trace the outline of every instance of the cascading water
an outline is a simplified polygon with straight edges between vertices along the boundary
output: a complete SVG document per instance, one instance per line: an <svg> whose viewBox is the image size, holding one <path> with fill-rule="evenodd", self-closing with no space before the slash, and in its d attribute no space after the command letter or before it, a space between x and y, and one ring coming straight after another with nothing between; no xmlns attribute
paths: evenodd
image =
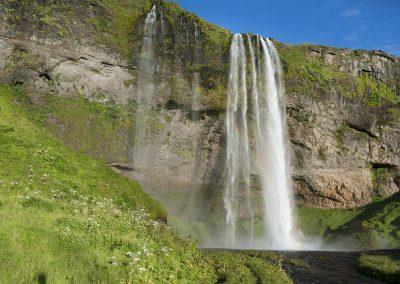
<svg viewBox="0 0 400 284"><path fill-rule="evenodd" d="M200 103L200 74L199 72L195 72L193 73L192 84L192 121L196 121L199 119ZM197 23L194 23L195 32L194 33L195 42L194 43L194 60L195 64L199 64L200 62L200 32L199 32Z"/></svg>
<svg viewBox="0 0 400 284"><path fill-rule="evenodd" d="M154 74L156 66L154 58L154 41L157 32L156 27L156 6L153 6L152 10L150 11L145 20L143 34L142 46L139 65L140 71L138 80L137 101L137 106L136 117L141 118L136 120L135 138L134 157L135 168L140 171L146 164L146 159L149 159L145 146L148 138L148 129L149 117L154 98L155 87L154 84Z"/></svg>
<svg viewBox="0 0 400 284"><path fill-rule="evenodd" d="M272 247L282 249L289 249L293 247L292 230L293 223L292 216L292 203L290 183L288 168L288 160L286 154L286 146L285 141L286 127L283 112L284 108L282 104L284 93L279 83L282 82L282 74L278 57L272 42L268 39L261 38L261 42L264 60L264 82L265 86L263 95L266 97L266 109L262 112L264 116L259 118L264 122L264 129L261 130L261 139L258 144L262 149L259 150L262 154L261 160L259 164L259 173L262 179L265 211L264 219L268 240Z"/></svg>
<svg viewBox="0 0 400 284"><path fill-rule="evenodd" d="M245 48L245 40L241 34L235 34L231 47L229 80L227 102L226 121L227 139L225 188L223 200L226 211L226 229L222 246L234 248L281 249L296 249L300 246L293 234L293 222L291 188L286 147L286 128L284 100L284 85L280 60L272 41L258 36L255 43L249 35L246 39L247 43ZM145 174L153 155L147 146L149 139L149 123L154 102L155 86L154 78L157 65L155 59L155 42L157 35L157 13L155 5L145 19L141 54L139 65L140 69L137 94L137 111L136 130L134 154L134 166L139 175ZM251 183L251 173L257 174L263 197L262 224L264 229L262 235L255 233L256 219L257 195L252 190L257 186ZM192 85L192 120L197 121L200 108L200 74L194 71ZM199 63L201 59L199 50L200 34L197 25L195 25L195 43L194 62ZM247 53L248 49L251 75L248 79ZM252 107L247 107L249 101Z"/></svg>
<svg viewBox="0 0 400 284"><path fill-rule="evenodd" d="M250 197L250 157L248 133L247 112L246 54L242 34L236 34L233 39L231 47L229 83L228 89L226 121L227 135L227 156L226 164L227 168L224 199L224 206L226 210L226 245L231 246L235 245L238 241L243 242L242 238L238 238L237 226L238 220L238 212L242 211L240 193L241 189L245 190L246 198L246 209L248 216L252 220L252 209ZM251 221L249 233L248 232L247 241L251 241L253 229L253 224Z"/></svg>
<svg viewBox="0 0 400 284"><path fill-rule="evenodd" d="M224 206L226 210L226 232L225 245L232 247L264 248L273 249L295 249L298 244L295 239L293 232L292 194L286 145L286 129L283 76L279 56L271 40L257 37L255 49L251 36L247 35L248 49L250 53L251 75L252 132L254 137L255 151L254 159L250 159L248 124L248 113L246 51L241 34L236 34L232 40L231 51L226 121L227 137L227 155L226 159L227 169L224 198ZM251 194L250 173L251 167L258 174L263 193L263 220L264 234L259 237L254 237L254 220L255 202L252 202ZM238 232L237 227L240 221L237 214L245 211L250 224L246 232Z"/></svg>

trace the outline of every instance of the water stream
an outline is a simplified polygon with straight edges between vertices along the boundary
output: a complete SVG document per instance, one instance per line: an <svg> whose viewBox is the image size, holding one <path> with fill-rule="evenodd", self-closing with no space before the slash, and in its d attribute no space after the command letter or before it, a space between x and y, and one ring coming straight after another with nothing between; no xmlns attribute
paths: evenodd
<svg viewBox="0 0 400 284"><path fill-rule="evenodd" d="M224 199L224 206L226 210L226 245L233 246L238 242L251 241L253 233L253 224L251 223L247 235L244 240L240 236L237 229L238 219L238 213L244 210L248 218L252 218L252 209L250 197L250 156L248 130L247 113L248 109L247 102L248 99L246 73L247 69L246 58L246 53L243 38L241 34L236 34L233 39L231 47L229 82L228 89L226 121L227 137L226 177ZM244 192L246 200L244 206L239 202L241 193L240 189Z"/></svg>
<svg viewBox="0 0 400 284"><path fill-rule="evenodd" d="M287 138L286 131L284 85L282 69L278 53L272 41L258 36L254 42L251 36L247 36L247 48L249 55L251 85L247 86L247 54L242 34L236 34L232 40L231 49L226 121L227 147L226 166L227 170L225 183L224 202L226 213L226 228L225 245L229 247L244 247L264 249L296 249L299 245L293 229L293 212L292 191L289 170L289 161L287 151ZM251 170L257 175L262 192L262 216L263 232L260 236L254 237L254 220L256 202L252 198L256 193L255 185L250 183L250 174ZM250 127L254 143L254 155L252 155L249 146ZM236 229L241 222L246 222L248 226L242 226L241 230ZM248 89L251 89L251 99L248 100ZM249 112L248 101L252 104Z"/></svg>
<svg viewBox="0 0 400 284"><path fill-rule="evenodd" d="M134 156L134 163L137 171L144 171L147 163L145 162L150 158L147 150L146 152L146 146L149 134L149 122L150 114L154 98L155 89L154 82L154 74L156 66L156 63L154 59L154 41L157 33L156 24L156 5L152 9L148 14L145 20L143 31L142 45L139 64L139 68L140 70L138 79L137 104L136 117L141 118L136 120Z"/></svg>
<svg viewBox="0 0 400 284"><path fill-rule="evenodd" d="M196 72L193 72L192 81L192 121L197 121L200 117L200 108L201 110L200 101L200 74L198 71L194 71ZM200 64L200 31L199 31L197 23L194 23L194 63L196 64Z"/></svg>
<svg viewBox="0 0 400 284"><path fill-rule="evenodd" d="M287 146L287 135L285 113L285 93L282 69L278 53L272 41L266 38L247 35L235 34L231 44L229 78L226 111L226 163L223 202L225 213L225 227L222 243L218 240L219 246L234 248L268 249L281 250L304 249L298 240L294 225L292 193ZM155 86L154 77L156 67L155 54L155 42L157 35L157 13L155 5L145 19L142 46L139 65L140 69L138 81L137 111L136 130L134 153L135 170L145 175L148 162L153 156L146 148L149 138L149 121L154 103ZM200 74L193 71L191 96L192 121L199 121L200 101ZM194 29L194 64L200 64L200 32L196 23ZM261 234L258 227L261 222Z"/></svg>

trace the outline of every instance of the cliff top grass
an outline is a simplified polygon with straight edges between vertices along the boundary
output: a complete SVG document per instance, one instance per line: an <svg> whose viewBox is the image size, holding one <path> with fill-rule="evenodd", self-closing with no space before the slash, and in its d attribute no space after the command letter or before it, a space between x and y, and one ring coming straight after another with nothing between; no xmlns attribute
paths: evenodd
<svg viewBox="0 0 400 284"><path fill-rule="evenodd" d="M286 45L278 44L281 58L284 64L285 79L289 93L295 93L307 95L320 100L325 96L332 93L337 93L346 98L361 102L365 107L398 106L400 102L400 97L396 94L394 85L380 81L369 74L363 74L359 76L351 76L348 72L342 71L334 64L326 64L321 57L310 55L310 45ZM341 58L345 61L349 58Z"/></svg>
<svg viewBox="0 0 400 284"><path fill-rule="evenodd" d="M99 46L105 47L112 53L117 53L128 59L132 54L132 45L141 42L142 25L147 14L154 4L164 9L166 20L172 25L179 25L177 18L182 16L198 23L200 29L204 36L207 43L204 47L212 53L217 45L227 45L231 34L226 30L213 25L182 9L179 5L160 0L79 0L72 3L67 0L53 0L37 1L23 0L19 1L11 0L6 0L0 3L1 13L4 17L0 22L0 28L6 31L11 31L15 34L32 35L49 40L54 40L55 42L72 40L85 44L95 43Z"/></svg>

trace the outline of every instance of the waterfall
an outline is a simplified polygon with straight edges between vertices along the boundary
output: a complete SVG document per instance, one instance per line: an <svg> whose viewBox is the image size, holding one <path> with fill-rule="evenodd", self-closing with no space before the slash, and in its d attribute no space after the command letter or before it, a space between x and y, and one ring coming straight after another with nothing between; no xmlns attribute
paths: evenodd
<svg viewBox="0 0 400 284"><path fill-rule="evenodd" d="M140 171L146 166L146 162L149 158L149 154L146 150L146 146L149 134L148 131L150 114L153 103L155 90L154 81L154 74L156 66L156 63L154 59L154 41L157 33L156 24L156 6L153 7L147 16L144 23L142 45L139 65L140 71L138 80L137 97L137 104L136 117L141 119L136 119L134 158L135 167Z"/></svg>
<svg viewBox="0 0 400 284"><path fill-rule="evenodd" d="M254 46L251 35L247 35L247 47L249 51L250 70L251 74L251 112L248 113L247 59L243 38L241 34L235 34L231 46L229 80L227 102L226 125L227 143L226 174L224 198L224 205L226 212L226 233L225 242L226 246L268 249L295 249L297 244L293 235L293 226L292 193L288 162L285 110L284 85L282 69L278 53L272 41L258 36ZM262 223L264 230L262 236L254 237L254 222L255 202L252 202L253 186L250 182L250 172L253 168L259 177L263 198ZM250 224L247 228L247 232L239 232L237 228L240 222L238 214L245 215ZM251 160L251 152L249 148L249 137L248 120L250 116L254 147L254 158Z"/></svg>
<svg viewBox="0 0 400 284"><path fill-rule="evenodd" d="M192 121L196 121L200 118L199 114L200 108L201 110L200 101L200 73L196 71L194 73L193 71L192 86ZM195 64L199 64L200 60L200 34L197 23L195 21L194 26L194 62Z"/></svg>
<svg viewBox="0 0 400 284"><path fill-rule="evenodd" d="M248 218L251 214L250 188L250 158L247 117L247 109L246 54L242 34L236 34L233 39L231 47L229 83L228 87L227 106L226 120L227 138L226 167L227 167L224 198L224 206L226 210L226 239L227 245L232 246L238 241L237 236L241 234L237 232L238 212L243 210L243 206L240 206L241 200L240 194L244 191L246 197L245 208ZM251 240L253 232L253 225L251 222L247 241Z"/></svg>
<svg viewBox="0 0 400 284"><path fill-rule="evenodd" d="M266 101L266 108L263 112L263 117L259 118L264 121L264 128L258 144L260 147L259 151L262 156L259 166L259 174L262 178L265 211L264 218L265 225L268 240L273 248L287 249L291 248L293 244L292 235L292 228L293 224L292 215L292 201L285 140L286 136L286 128L284 114L284 107L282 104L284 97L282 86L282 75L279 58L272 42L268 39L261 38L262 51L264 60L264 64L263 73L265 86L263 90Z"/></svg>

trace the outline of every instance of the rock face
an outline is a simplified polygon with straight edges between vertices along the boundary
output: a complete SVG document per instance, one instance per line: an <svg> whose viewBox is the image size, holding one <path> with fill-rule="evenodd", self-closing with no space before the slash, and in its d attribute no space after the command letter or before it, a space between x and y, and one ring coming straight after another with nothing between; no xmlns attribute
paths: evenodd
<svg viewBox="0 0 400 284"><path fill-rule="evenodd" d="M315 98L308 95L288 92L287 97L288 118L292 148L292 163L294 175L294 184L298 199L302 204L326 207L343 208L355 207L367 204L376 196L387 197L400 190L394 181L399 174L400 157L399 144L399 117L389 118L387 107L382 105L373 107L364 104L359 100L343 97L339 89L333 89L328 93ZM387 55L381 52L354 51L319 47L310 47L306 49L310 56L322 59L327 65L352 77L358 78L366 73L379 80L397 86L399 81L399 59ZM376 176L380 170L386 176L381 178ZM399 110L399 106L395 105L391 111ZM395 93L399 97L399 89L395 87Z"/></svg>
<svg viewBox="0 0 400 284"><path fill-rule="evenodd" d="M392 173L394 178L398 175L399 155L399 144L400 132L398 126L391 126L379 123L379 111L366 113L368 112L358 105L334 96L327 100L321 102L310 99L305 100L303 96L292 95L288 97L289 121L291 128L292 156L295 186L299 199L308 204L333 207L355 207L369 203L374 195L386 197L398 191L398 187L392 181L385 191L379 190L373 183L375 170L380 168ZM299 120L299 114L308 119Z"/></svg>
<svg viewBox="0 0 400 284"><path fill-rule="evenodd" d="M397 100L400 95L400 59L377 51L370 52L314 46L304 46L294 51L288 46L280 45L287 86L287 108L293 182L299 204L307 206L349 208L365 205L376 197L385 197L399 191L400 168L400 108ZM131 149L134 144L134 136L118 145L126 157L122 162L119 156L110 154L106 156L109 163L128 163L126 174L148 185L148 190L165 203L172 213L178 214L192 203L196 203L197 212L192 212L193 216L206 215L220 195L223 187L225 163L225 136L224 113L230 33L200 21L194 16L162 4L156 22L158 31L155 80L156 86L156 100L153 109L151 142L146 146L152 155L146 173L135 172ZM30 90L39 93L50 92L63 98L78 93L90 100L105 103L112 101L119 105L135 104L137 94L138 62L140 54L140 32L142 20L138 20L131 45L132 51L128 57L109 46L90 45L85 41L77 42L78 34L55 41L53 37L46 41L46 33L40 33L40 38L35 37L30 30L18 33L18 25L9 26L10 17L0 18L3 35L0 39L0 82L17 85L23 83ZM191 95L193 72L199 72L201 80L201 110L191 109ZM311 61L314 65L299 64L299 70L307 69L307 76L294 76L291 72L294 62L290 55L297 51L307 63ZM200 28L200 62L195 62L192 56L196 22ZM90 8L93 14L102 12L101 7L95 5ZM306 77L311 83L309 89L297 86L307 86ZM198 111L198 119L194 120L193 111ZM85 7L86 1L80 1L79 7ZM140 19L144 19L147 10L143 10ZM63 134L57 134L68 143ZM21 52L25 61L21 65ZM339 79L352 84L343 84ZM321 69L314 69L315 63ZM79 27L86 22L81 20Z"/></svg>
<svg viewBox="0 0 400 284"><path fill-rule="evenodd" d="M137 75L137 69L132 66L126 65L113 58L105 53L99 52L85 52L74 50L70 50L57 46L46 45L33 40L5 37L0 37L0 67L4 68L7 62L13 61L13 64L20 64L24 62L19 58L12 58L12 55L17 55L22 52L28 54L33 59L25 65L15 70L4 71L2 75L3 82L14 84L18 81L24 81L29 80L36 90L47 90L50 81L56 81L52 86L55 92L62 96L66 96L76 93L80 93L89 99L100 99L102 94L104 101L110 100L114 100L119 103L126 103L131 98L134 91L134 85ZM19 73L15 71L26 71Z"/></svg>
<svg viewBox="0 0 400 284"><path fill-rule="evenodd" d="M377 50L369 52L363 51L355 51L348 49L340 49L325 47L320 47L316 46L314 47L310 47L310 55L316 57L322 58L325 63L329 65L336 65L339 70L346 72L354 76L358 76L364 73L370 73L377 79L387 82L393 81L398 79L398 69L399 59L388 55L384 52ZM346 55L350 56L348 60L341 59Z"/></svg>

